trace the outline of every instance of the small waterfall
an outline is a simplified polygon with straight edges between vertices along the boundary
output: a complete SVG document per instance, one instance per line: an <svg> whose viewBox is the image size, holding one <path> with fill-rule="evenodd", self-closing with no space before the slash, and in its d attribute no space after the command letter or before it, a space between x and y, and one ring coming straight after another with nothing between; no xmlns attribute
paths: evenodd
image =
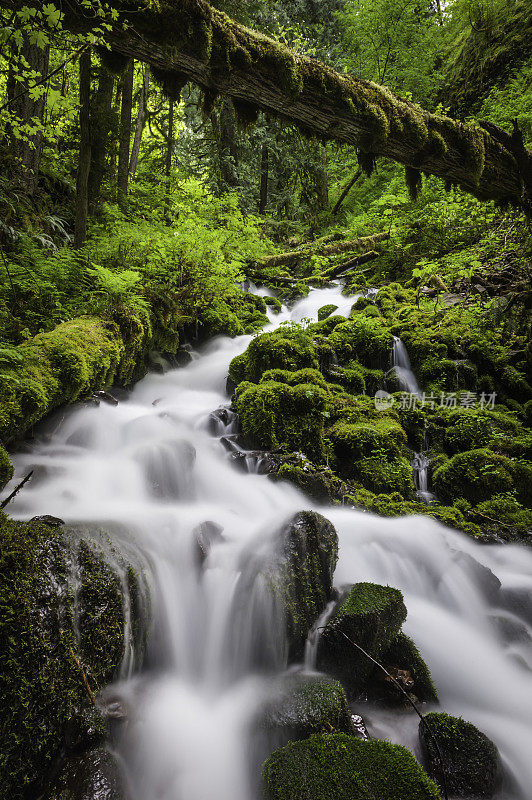
<svg viewBox="0 0 532 800"><path fill-rule="evenodd" d="M416 489L416 494L419 499L428 504L435 499L435 495L428 490L428 469L430 465L430 460L426 453L422 451L414 453L412 462L414 482Z"/></svg>
<svg viewBox="0 0 532 800"><path fill-rule="evenodd" d="M310 631L305 645L304 658L304 668L308 671L315 671L316 665L319 642L324 628L333 614L338 602L337 600L331 600L316 621Z"/></svg>
<svg viewBox="0 0 532 800"><path fill-rule="evenodd" d="M415 375L412 370L408 354L405 345L399 337L394 336L392 352L392 370L398 381L402 390L414 395L421 396L420 388Z"/></svg>

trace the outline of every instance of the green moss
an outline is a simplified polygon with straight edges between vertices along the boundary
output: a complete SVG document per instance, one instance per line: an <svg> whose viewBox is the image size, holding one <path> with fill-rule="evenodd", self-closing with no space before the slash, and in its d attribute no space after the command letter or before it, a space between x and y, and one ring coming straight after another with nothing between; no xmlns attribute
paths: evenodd
<svg viewBox="0 0 532 800"><path fill-rule="evenodd" d="M339 679L347 690L349 698L356 698L364 686L365 682L373 670L373 663L351 643L349 639L359 645L374 658L378 660L382 654L386 652L396 637L406 617L406 611L401 592L396 589L371 583L358 583L346 590L334 613L326 625L319 642L317 665L319 669Z"/></svg>
<svg viewBox="0 0 532 800"><path fill-rule="evenodd" d="M442 769L434 741L436 740L442 757L447 791L454 796L460 797L491 798L495 791L500 767L498 752L491 740L470 723L444 713L431 712L424 717L425 722L420 723L419 733L424 757L430 775L441 785L442 781Z"/></svg>
<svg viewBox="0 0 532 800"><path fill-rule="evenodd" d="M265 763L263 769L263 797L267 800L369 800L436 800L439 796L437 788L419 766L410 752L403 747L380 741L361 741L352 736L332 733L313 736L303 741L294 743L273 753Z"/></svg>
<svg viewBox="0 0 532 800"><path fill-rule="evenodd" d="M8 454L4 448L0 444L0 489L12 478L14 470L12 465Z"/></svg>
<svg viewBox="0 0 532 800"><path fill-rule="evenodd" d="M452 499L463 496L474 503L486 500L493 496L510 490L518 483L521 471L526 475L526 471L524 467L520 470L519 465L504 456L499 455L490 450L481 448L460 453L454 456L435 470L433 478L436 493L443 498ZM526 494L524 487L522 492Z"/></svg>
<svg viewBox="0 0 532 800"><path fill-rule="evenodd" d="M236 390L234 404L239 415L244 433L251 437L258 446L270 449L284 445L291 451L301 451L314 461L321 461L323 454L323 413L327 395L322 388L311 383L292 386L274 381L267 381L258 385L247 382L241 383Z"/></svg>
<svg viewBox="0 0 532 800"><path fill-rule="evenodd" d="M420 654L414 642L403 633L399 634L389 649L382 657L382 663L395 678L397 670L406 671L409 679L413 682L411 686L406 687L420 702L437 702L438 698L429 669ZM389 680L382 680L383 671L376 668L373 674L373 679L378 678L381 695L385 695L388 703L404 704L404 698Z"/></svg>
<svg viewBox="0 0 532 800"><path fill-rule="evenodd" d="M356 463L355 471L357 479L373 492L397 492L406 497L412 496L414 488L412 467L407 459L403 457L397 457L388 460L384 457L373 456L362 459Z"/></svg>
<svg viewBox="0 0 532 800"><path fill-rule="evenodd" d="M522 504L518 501L514 494L509 493L497 494L488 500L478 504L476 509L484 517L501 523L505 526L509 527L519 534L524 534L532 529L532 510L524 508ZM487 524L484 518L482 523Z"/></svg>
<svg viewBox="0 0 532 800"><path fill-rule="evenodd" d="M0 733L0 767L5 795L17 800L27 791L32 790L36 796L41 782L61 750L65 726L74 711L89 703L82 675L73 655L79 660L95 693L113 679L122 661L124 646L124 623L121 580L106 563L98 548L88 545L67 529L53 529L42 524L13 522L0 513L0 572L4 579L0 596L0 634L3 644L0 654L0 696L5 722Z"/></svg>
<svg viewBox="0 0 532 800"><path fill-rule="evenodd" d="M341 363L357 358L365 366L374 368L388 363L393 341L392 334L380 320L358 315L337 325L330 336L329 341Z"/></svg>
<svg viewBox="0 0 532 800"><path fill-rule="evenodd" d="M258 382L265 371L272 369L290 370L295 371L305 367L318 368L318 364L316 350L309 336L299 327L282 326L276 331L260 335L253 339L245 354L235 358L230 365L230 376L237 383L243 380Z"/></svg>
<svg viewBox="0 0 532 800"><path fill-rule="evenodd" d="M353 474L357 469L357 462L365 458L374 456L386 459L392 459L400 455L406 443L406 435L400 424L394 418L383 416L370 422L351 424L338 422L329 430L328 435L332 440L336 456L343 472L347 474Z"/></svg>
<svg viewBox="0 0 532 800"><path fill-rule="evenodd" d="M318 311L318 321L322 321L333 314L333 313L339 306L333 304L329 304L321 307Z"/></svg>
<svg viewBox="0 0 532 800"><path fill-rule="evenodd" d="M316 466L306 459L299 459L298 463L286 462L282 464L273 478L275 480L286 480L297 486L307 495L318 502L331 502L341 494L343 484L331 469Z"/></svg>

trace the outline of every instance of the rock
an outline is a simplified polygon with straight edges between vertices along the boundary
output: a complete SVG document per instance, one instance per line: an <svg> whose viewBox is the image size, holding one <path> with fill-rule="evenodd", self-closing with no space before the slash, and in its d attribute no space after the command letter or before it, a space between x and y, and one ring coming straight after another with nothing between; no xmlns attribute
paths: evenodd
<svg viewBox="0 0 532 800"><path fill-rule="evenodd" d="M175 362L177 367L182 368L186 366L192 362L192 356L190 351L184 348L180 348L177 353L175 357Z"/></svg>
<svg viewBox="0 0 532 800"><path fill-rule="evenodd" d="M214 411L209 415L208 426L209 433L214 436L225 434L226 435L239 433L239 423L237 414L236 414L227 407L222 406Z"/></svg>
<svg viewBox="0 0 532 800"><path fill-rule="evenodd" d="M22 800L23 792L39 794L42 781L64 745L89 736L93 722L83 718L88 700L80 664L93 690L112 681L121 666L125 650L124 631L127 623L131 626L135 655L139 658L144 646L140 601L143 580L138 568L113 551L111 560L119 565L121 575L108 565L106 557L96 544L80 541L80 535L67 528L53 528L38 522L18 523L0 514L0 536L2 541L0 572L3 576L0 640L4 643L0 651L0 703L10 724L0 732L0 771L2 775L2 795L11 800ZM129 586L129 603L124 603L122 593L124 574ZM81 719L76 722L71 718L74 707L80 709ZM131 608L131 619L124 616L127 605Z"/></svg>
<svg viewBox="0 0 532 800"><path fill-rule="evenodd" d="M438 800L440 796L437 788L406 748L378 740L362 741L354 736L341 733L317 734L305 740L292 743L282 749L276 751L268 758L263 767L263 796L265 800Z"/></svg>
<svg viewBox="0 0 532 800"><path fill-rule="evenodd" d="M302 658L306 639L313 624L332 596L332 581L338 555L338 538L334 527L326 518L315 512L306 511L297 513L285 526L280 533L276 556L267 576L275 596L284 608L289 656L292 660Z"/></svg>
<svg viewBox="0 0 532 800"><path fill-rule="evenodd" d="M439 785L443 786L442 772L439 755L434 742L436 740L442 758L447 792L454 797L463 797L469 800L482 800L492 798L497 788L500 774L500 761L497 748L489 738L470 723L444 713L431 712L425 716L419 727L419 736L424 761L428 772Z"/></svg>
<svg viewBox="0 0 532 800"><path fill-rule="evenodd" d="M329 620L320 638L317 656L317 666L320 671L330 674L342 682L350 699L355 699L361 692L367 679L373 670L374 664L350 642L356 643L377 660L388 650L398 634L407 614L401 592L396 589L371 583L359 583L345 589L335 611Z"/></svg>
<svg viewBox="0 0 532 800"><path fill-rule="evenodd" d="M195 539L195 551L197 563L201 566L206 559L213 545L225 541L222 535L223 527L215 522L209 520L199 524L192 532Z"/></svg>
<svg viewBox="0 0 532 800"><path fill-rule="evenodd" d="M291 741L307 738L313 734L335 732L353 733L353 726L345 692L339 682L326 676L316 674L310 675L299 673L294 673L283 676L277 683L272 699L266 705L262 722L269 735L270 742L277 748Z"/></svg>
<svg viewBox="0 0 532 800"><path fill-rule="evenodd" d="M96 706L90 706L81 710L75 710L65 726L64 737L64 744L67 752L78 752L93 749L103 743L106 735L106 722L105 713Z"/></svg>
<svg viewBox="0 0 532 800"><path fill-rule="evenodd" d="M438 698L429 669L422 658L413 641L403 633L399 633L390 647L382 656L380 660L384 667L401 686L415 701L424 702L437 702ZM368 681L366 692L371 700L387 707L408 704L406 698L380 668L375 667Z"/></svg>
<svg viewBox="0 0 532 800"><path fill-rule="evenodd" d="M45 514L31 518L30 522L39 522L48 526L52 528L57 528L62 526L66 523L61 519L54 516Z"/></svg>
<svg viewBox="0 0 532 800"><path fill-rule="evenodd" d="M60 774L51 791L46 795L48 800L125 800L126 796L123 787L123 783L118 764L114 756L107 750L102 747L92 751L69 759Z"/></svg>
<svg viewBox="0 0 532 800"><path fill-rule="evenodd" d="M93 396L99 400L113 406L118 406L119 402L114 396L107 392L102 390L100 390L95 392Z"/></svg>
<svg viewBox="0 0 532 800"><path fill-rule="evenodd" d="M318 311L318 321L322 321L333 314L333 312L337 310L338 306L334 304L329 304L321 307Z"/></svg>

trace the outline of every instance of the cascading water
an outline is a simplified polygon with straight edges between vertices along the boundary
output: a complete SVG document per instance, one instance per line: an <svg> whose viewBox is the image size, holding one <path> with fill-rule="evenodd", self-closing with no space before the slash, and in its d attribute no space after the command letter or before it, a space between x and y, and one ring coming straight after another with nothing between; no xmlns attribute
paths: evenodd
<svg viewBox="0 0 532 800"><path fill-rule="evenodd" d="M404 344L399 337L394 336L392 352L392 369L400 385L401 389L413 395L420 396L421 392L415 375L412 370L408 353Z"/></svg>
<svg viewBox="0 0 532 800"><path fill-rule="evenodd" d="M44 513L114 531L115 546L138 549L152 568L152 626L146 671L107 689L107 698L123 708L129 722L118 748L133 800L250 800L255 792L248 761L250 727L269 689L268 677L284 669L280 619L261 578L261 565L269 556L276 531L288 516L311 505L295 488L233 469L219 436L233 432L231 415L220 414L214 431L211 412L227 402L224 386L230 360L248 346L250 336L216 339L186 367L163 375L151 374L136 386L129 399L116 407L80 408L68 413L54 436L15 458L18 476L35 465L39 476L21 492L9 509L21 519ZM497 743L513 783L500 794L504 800L526 800L532 781L532 552L518 546L481 546L425 517L385 519L350 509L320 509L336 526L341 541L336 585L362 580L392 585L403 590L408 611L406 631L414 639L432 671L444 710L473 721ZM353 303L335 288L313 291L290 312L285 309L274 322L315 316L319 307L332 302L345 311ZM371 725L393 739L412 744L412 723L392 714L386 720L370 714ZM198 534L210 532L205 550L198 558Z"/></svg>

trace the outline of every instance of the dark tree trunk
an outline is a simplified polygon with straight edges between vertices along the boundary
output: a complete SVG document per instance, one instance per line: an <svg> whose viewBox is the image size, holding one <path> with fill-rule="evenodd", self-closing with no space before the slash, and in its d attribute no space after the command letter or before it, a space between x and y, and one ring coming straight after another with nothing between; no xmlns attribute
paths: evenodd
<svg viewBox="0 0 532 800"><path fill-rule="evenodd" d="M13 180L15 184L19 186L29 194L33 194L36 188L40 164L42 144L42 133L38 132L21 140L10 133L10 148L14 158L13 164L14 168ZM34 118L42 122L44 115L46 93L32 101L28 90L34 85L34 80L15 81L13 71L10 71L7 84L7 89L10 111L24 124L33 124ZM29 43L25 38L20 54L26 61L30 69L36 72L38 76L45 77L49 70L49 47L42 49Z"/></svg>
<svg viewBox="0 0 532 800"><path fill-rule="evenodd" d="M124 74L123 81L120 123L119 148L118 155L118 169L117 184L119 201L123 201L127 195L128 187L131 132L134 65L134 60L131 59Z"/></svg>
<svg viewBox="0 0 532 800"><path fill-rule="evenodd" d="M81 54L79 62L80 133L79 159L77 175L76 196L76 205L74 243L74 248L80 248L84 243L86 236L88 209L88 182L91 160L90 104L91 58L91 52L89 48Z"/></svg>
<svg viewBox="0 0 532 800"><path fill-rule="evenodd" d="M98 87L91 108L91 163L88 184L89 210L93 214L100 200L101 185L108 169L106 162L109 148L109 141L113 123L112 104L113 90L115 81L113 76L102 63L98 71Z"/></svg>
<svg viewBox="0 0 532 800"><path fill-rule="evenodd" d="M134 139L131 154L129 168L129 173L131 181L135 177L143 132L146 119L146 108L149 86L149 77L150 73L148 65L144 68L143 81L139 97L138 110Z"/></svg>
<svg viewBox="0 0 532 800"><path fill-rule="evenodd" d="M269 153L267 145L263 143L261 153L261 163L260 186L259 211L260 214L264 214L267 206L268 196L269 163Z"/></svg>
<svg viewBox="0 0 532 800"><path fill-rule="evenodd" d="M327 149L325 144L323 144L321 152L321 164L317 171L316 176L317 204L318 209L321 210L327 208L329 200L328 185L327 160Z"/></svg>
<svg viewBox="0 0 532 800"><path fill-rule="evenodd" d="M172 158L174 143L174 100L170 98L169 101L167 138L165 156L165 173L167 185L166 188L165 213L168 218L170 208L170 181L172 162Z"/></svg>
<svg viewBox="0 0 532 800"><path fill-rule="evenodd" d="M118 149L119 127L119 121L123 83L123 76L117 83L115 97L112 109L111 151L110 156L110 173L112 181L116 184L117 182L117 167Z"/></svg>
<svg viewBox="0 0 532 800"><path fill-rule="evenodd" d="M332 211L333 216L337 214L343 202L349 193L351 189L361 176L363 170L359 169L350 180L347 185L343 189Z"/></svg>
<svg viewBox="0 0 532 800"><path fill-rule="evenodd" d="M220 133L219 146L220 168L222 180L228 187L235 187L240 185L238 170L237 124L235 111L232 100L228 97L224 97L221 104L220 111Z"/></svg>

